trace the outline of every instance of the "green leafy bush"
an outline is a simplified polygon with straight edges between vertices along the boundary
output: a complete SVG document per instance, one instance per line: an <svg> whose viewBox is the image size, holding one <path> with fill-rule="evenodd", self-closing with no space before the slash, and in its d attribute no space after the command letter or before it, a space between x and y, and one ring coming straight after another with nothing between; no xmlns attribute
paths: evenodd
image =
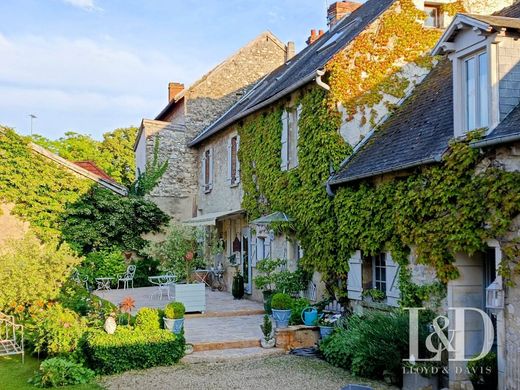
<svg viewBox="0 0 520 390"><path fill-rule="evenodd" d="M21 239L6 240L0 247L0 311L10 311L10 308L19 308L23 310L26 306L38 301L45 301L56 298L59 293L61 285L68 279L72 267L79 263L80 259L74 256L69 247L65 244L58 246L54 243L42 244L33 233L29 232Z"/></svg>
<svg viewBox="0 0 520 390"><path fill-rule="evenodd" d="M298 294L302 291L306 289L310 278L310 274L301 269L297 269L296 271L292 272L288 270L284 270L274 274L274 278L276 289L276 291L283 292L293 296Z"/></svg>
<svg viewBox="0 0 520 390"><path fill-rule="evenodd" d="M471 381L475 389L496 389L498 385L498 376L497 355L494 353L488 353L484 358L477 360L469 361L467 367L470 374L469 375Z"/></svg>
<svg viewBox="0 0 520 390"><path fill-rule="evenodd" d="M185 305L180 302L171 302L165 307L164 311L164 315L166 318L173 319L180 319L184 317L185 311Z"/></svg>
<svg viewBox="0 0 520 390"><path fill-rule="evenodd" d="M169 217L152 202L147 200L142 197L132 196L125 197L117 195L106 189L95 187L88 193L84 195L76 202L68 205L62 219L62 232L65 239L74 249L83 254L117 247L123 250L141 250L147 242L141 237L145 234L159 232L164 224L169 221Z"/></svg>
<svg viewBox="0 0 520 390"><path fill-rule="evenodd" d="M284 262L284 260L278 259L272 259L268 258L259 261L256 266L258 274L254 279L255 286L260 290L269 291L273 291L275 287L275 283L276 271Z"/></svg>
<svg viewBox="0 0 520 390"><path fill-rule="evenodd" d="M135 324L136 327L144 331L153 331L161 328L161 319L159 316L159 312L157 309L149 308L141 308L136 315Z"/></svg>
<svg viewBox="0 0 520 390"><path fill-rule="evenodd" d="M125 272L127 266L123 255L121 249L115 248L91 252L86 255L84 260L78 270L82 276L88 278L88 282L90 286L96 286L96 282L95 279L99 277L111 277L115 279Z"/></svg>
<svg viewBox="0 0 520 390"><path fill-rule="evenodd" d="M119 326L113 335L108 335L105 331L97 330L87 333L84 350L89 366L99 374L110 374L122 372L133 369L140 369L158 366L170 365L178 362L185 352L185 342L183 337L165 330L145 331L139 328L133 329L127 327Z"/></svg>
<svg viewBox="0 0 520 390"><path fill-rule="evenodd" d="M54 387L58 387L70 385L87 384L93 379L95 375L94 371L84 367L81 364L73 362L63 358L55 357L43 361L40 366L39 370L34 377L30 379L30 383L42 388Z"/></svg>
<svg viewBox="0 0 520 390"><path fill-rule="evenodd" d="M293 299L291 308L291 312L290 325L298 325L303 324L302 317L302 313L303 309L304 309L310 305L310 301L308 299L304 298L296 298L298 299Z"/></svg>
<svg viewBox="0 0 520 390"><path fill-rule="evenodd" d="M288 294L282 293L275 293L272 298L271 305L272 309L279 310L290 310L292 306L293 302L293 300Z"/></svg>
<svg viewBox="0 0 520 390"><path fill-rule="evenodd" d="M354 315L346 322L346 328L339 327L335 332L321 343L320 348L326 360L333 365L350 370L354 375L372 378L381 378L390 376L396 382L401 376L401 369L402 359L409 357L408 342L409 336L408 332L409 324L407 315L400 313L386 313L374 312L362 317Z"/></svg>
<svg viewBox="0 0 520 390"><path fill-rule="evenodd" d="M59 304L53 304L45 310L43 309L33 315L27 326L28 334L28 338L33 348L34 352L48 356L65 355L73 353L77 348L86 329L85 321L81 318L74 311L64 308Z"/></svg>

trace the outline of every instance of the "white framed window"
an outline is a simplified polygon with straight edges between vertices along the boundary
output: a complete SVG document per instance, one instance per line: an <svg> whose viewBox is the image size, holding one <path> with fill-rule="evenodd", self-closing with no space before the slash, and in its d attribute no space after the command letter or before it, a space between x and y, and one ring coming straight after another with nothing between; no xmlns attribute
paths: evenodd
<svg viewBox="0 0 520 390"><path fill-rule="evenodd" d="M238 134L229 139L228 144L227 150L228 154L228 169L227 180L230 186L236 186L240 181L240 165L238 156L239 144L240 140Z"/></svg>
<svg viewBox="0 0 520 390"><path fill-rule="evenodd" d="M205 150L203 156L201 163L202 176L202 188L205 193L210 193L213 187L213 152L211 148Z"/></svg>
<svg viewBox="0 0 520 390"><path fill-rule="evenodd" d="M301 115L301 104L295 109L286 109L282 114L281 156L281 170L284 171L297 167L299 163L298 160L298 151L299 129L298 123Z"/></svg>
<svg viewBox="0 0 520 390"><path fill-rule="evenodd" d="M425 20L424 21L424 26L429 27L436 28L440 28L442 27L441 18L441 10L439 5L429 4L425 4L424 7L424 12L425 12L427 16Z"/></svg>
<svg viewBox="0 0 520 390"><path fill-rule="evenodd" d="M373 274L372 281L373 282L372 287L386 294L387 287L386 256L385 252L371 257L372 267Z"/></svg>
<svg viewBox="0 0 520 390"><path fill-rule="evenodd" d="M464 129L468 131L489 126L489 92L490 88L489 77L489 63L487 51L483 51L465 58L462 61L463 65L462 67L463 77L462 90L464 113Z"/></svg>

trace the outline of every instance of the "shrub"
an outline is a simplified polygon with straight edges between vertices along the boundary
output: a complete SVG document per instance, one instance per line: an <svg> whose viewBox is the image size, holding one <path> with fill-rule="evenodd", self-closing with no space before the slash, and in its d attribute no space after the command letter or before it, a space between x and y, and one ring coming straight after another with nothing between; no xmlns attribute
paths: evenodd
<svg viewBox="0 0 520 390"><path fill-rule="evenodd" d="M10 311L8 307L23 309L27 306L39 300L45 301L56 298L59 293L61 285L68 279L72 267L79 263L80 259L74 256L69 247L65 244L58 246L54 243L42 244L33 233L29 232L21 239L6 240L0 247L0 311Z"/></svg>
<svg viewBox="0 0 520 390"><path fill-rule="evenodd" d="M302 313L303 309L304 309L310 305L310 301L308 299L304 298L296 298L298 299L293 299L291 308L292 312L291 311L290 325L298 325L303 324L302 317Z"/></svg>
<svg viewBox="0 0 520 390"><path fill-rule="evenodd" d="M185 351L185 342L183 337L164 330L147 331L137 328L132 330L131 328L120 326L112 336L102 331L98 330L87 333L84 350L89 366L100 374L110 374L122 372L133 369L142 369L157 366L171 365L179 361Z"/></svg>
<svg viewBox="0 0 520 390"><path fill-rule="evenodd" d="M95 373L91 370L82 366L81 364L73 362L63 358L56 357L45 360L41 363L39 370L29 382L38 387L58 387L70 385L87 384L94 378Z"/></svg>
<svg viewBox="0 0 520 390"><path fill-rule="evenodd" d="M86 277L90 286L96 286L96 282L95 279L99 277L111 277L115 279L125 272L127 266L121 250L116 248L111 248L111 249L96 251L88 253L85 258L81 266L78 270L82 276Z"/></svg>
<svg viewBox="0 0 520 390"><path fill-rule="evenodd" d="M498 385L498 376L497 355L494 353L488 353L483 359L469 361L467 366L469 373L469 377L476 390L477 389L496 389Z"/></svg>
<svg viewBox="0 0 520 390"><path fill-rule="evenodd" d="M310 279L310 274L302 269L297 269L294 273L288 270L284 270L274 274L273 277L275 282L276 290L280 292L286 293L293 296L298 294L302 291L306 289Z"/></svg>
<svg viewBox="0 0 520 390"><path fill-rule="evenodd" d="M185 311L185 306L180 302L171 302L165 307L164 311L164 315L166 318L173 319L180 319L184 317Z"/></svg>
<svg viewBox="0 0 520 390"><path fill-rule="evenodd" d="M149 308L141 308L136 315L135 324L136 327L144 331L153 331L161 328L161 320L159 316L159 312L157 309Z"/></svg>
<svg viewBox="0 0 520 390"><path fill-rule="evenodd" d="M325 358L331 364L351 370L354 375L372 378L381 378L388 375L395 381L401 377L401 364L403 359L408 357L408 327L408 316L400 313L387 313L373 312L364 317L356 316L350 317L346 324L346 329L340 327L327 339L323 341L320 347Z"/></svg>
<svg viewBox="0 0 520 390"><path fill-rule="evenodd" d="M27 327L29 339L35 353L42 353L47 356L64 355L74 352L78 346L86 327L84 320L79 317L74 311L64 308L59 304L50 305L46 310L34 314Z"/></svg>
<svg viewBox="0 0 520 390"><path fill-rule="evenodd" d="M271 305L272 309L279 310L290 310L292 306L293 301L291 297L287 294L283 293L276 293L273 297L271 303Z"/></svg>

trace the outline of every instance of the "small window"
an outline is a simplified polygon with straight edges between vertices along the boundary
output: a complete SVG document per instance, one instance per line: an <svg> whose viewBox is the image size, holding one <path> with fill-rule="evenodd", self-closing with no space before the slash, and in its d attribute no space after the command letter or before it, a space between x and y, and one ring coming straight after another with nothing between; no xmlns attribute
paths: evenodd
<svg viewBox="0 0 520 390"><path fill-rule="evenodd" d="M237 135L229 139L228 146L228 176L227 180L230 185L233 186L237 185L240 181L240 166L238 157L239 143L239 136Z"/></svg>
<svg viewBox="0 0 520 390"><path fill-rule="evenodd" d="M489 124L489 99L488 92L489 88L488 75L488 56L486 52L483 52L464 59L463 69L464 75L463 79L464 83L463 88L463 93L465 112L465 130L469 131L479 128L487 127Z"/></svg>
<svg viewBox="0 0 520 390"><path fill-rule="evenodd" d="M386 294L386 286L387 282L386 273L386 257L385 253L382 253L372 257L372 267L374 275L373 278L373 288L374 288Z"/></svg>
<svg viewBox="0 0 520 390"><path fill-rule="evenodd" d="M209 149L204 152L202 163L202 186L205 193L209 193L212 189L213 167L213 156L212 151L213 150Z"/></svg>
<svg viewBox="0 0 520 390"><path fill-rule="evenodd" d="M283 172L289 169L295 168L299 165L298 156L299 124L298 124L301 112L301 104L297 109L287 110L282 113L282 138L281 161L282 159L281 168Z"/></svg>
<svg viewBox="0 0 520 390"><path fill-rule="evenodd" d="M436 5L425 5L424 7L424 11L427 15L426 19L424 21L424 26L429 27L437 28L441 28L442 27L441 22L441 16L440 7Z"/></svg>

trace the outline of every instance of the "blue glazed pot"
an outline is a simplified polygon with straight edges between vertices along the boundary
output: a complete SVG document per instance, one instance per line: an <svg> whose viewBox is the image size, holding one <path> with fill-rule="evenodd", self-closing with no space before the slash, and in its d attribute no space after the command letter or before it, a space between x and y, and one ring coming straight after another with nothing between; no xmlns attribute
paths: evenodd
<svg viewBox="0 0 520 390"><path fill-rule="evenodd" d="M163 318L164 324L165 329L166 329L176 334L177 334L181 333L183 328L184 322L184 318L180 319L173 319Z"/></svg>
<svg viewBox="0 0 520 390"><path fill-rule="evenodd" d="M277 329L278 328L287 328L289 324L289 322L291 315L291 310L282 310L272 309L272 314L276 324Z"/></svg>
<svg viewBox="0 0 520 390"><path fill-rule="evenodd" d="M321 326L320 324L320 336L322 340L329 336L332 332L333 332L334 328L329 326Z"/></svg>

